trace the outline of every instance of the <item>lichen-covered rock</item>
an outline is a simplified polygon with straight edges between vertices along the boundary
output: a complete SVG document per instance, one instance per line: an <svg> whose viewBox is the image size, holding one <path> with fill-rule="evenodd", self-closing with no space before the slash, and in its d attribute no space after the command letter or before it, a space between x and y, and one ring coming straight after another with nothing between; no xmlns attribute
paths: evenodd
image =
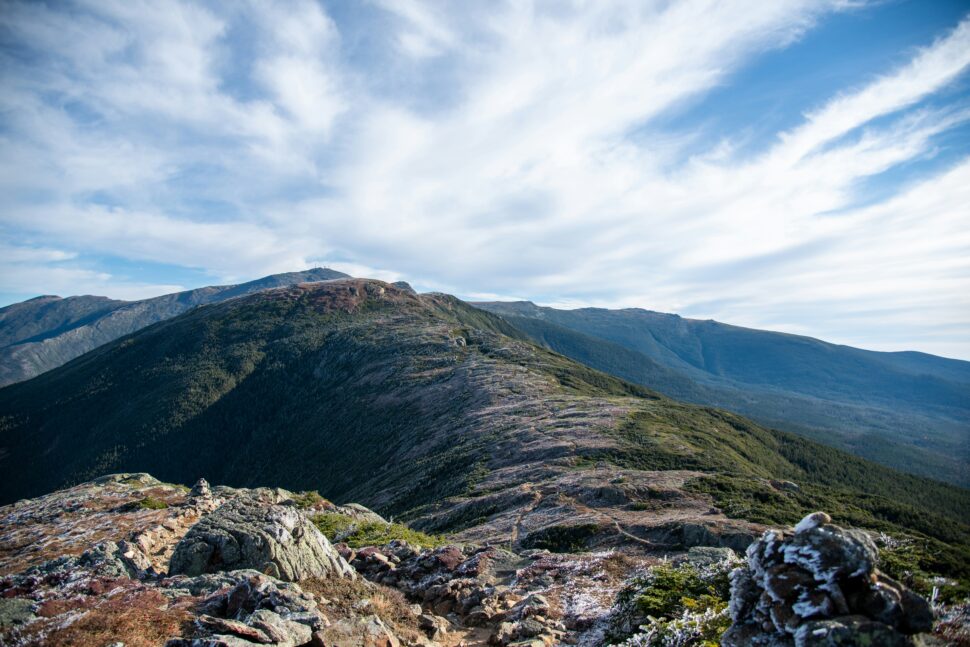
<svg viewBox="0 0 970 647"><path fill-rule="evenodd" d="M726 647L757 646L835 647L845 645L913 646L911 635L932 630L933 614L926 600L876 570L877 549L865 532L833 526L829 515L814 512L801 521L792 532L768 531L747 549L747 565L733 571L730 610L733 624L721 641Z"/></svg>
<svg viewBox="0 0 970 647"><path fill-rule="evenodd" d="M15 598L8 599L0 598L0 627L5 627L22 624L32 620L35 616L36 605L33 601L25 599Z"/></svg>
<svg viewBox="0 0 970 647"><path fill-rule="evenodd" d="M206 573L251 568L286 581L292 581L312 577L354 577L354 571L306 517L294 507L270 504L243 498L231 501L207 516L189 530L176 547L171 559L169 574L200 575Z"/></svg>
<svg viewBox="0 0 970 647"><path fill-rule="evenodd" d="M400 647L400 641L378 616L372 615L354 620L343 620L326 629L319 632L314 636L316 643L331 647Z"/></svg>
<svg viewBox="0 0 970 647"><path fill-rule="evenodd" d="M203 613L195 620L199 635L191 639L176 638L168 641L168 647L189 647L222 643L243 645L252 643L288 647L309 644L314 632L326 628L330 622L319 610L313 597L294 583L282 582L251 570L244 570L225 574L216 582L207 582L212 576L201 576L195 584L223 583L227 585L205 598L198 606ZM171 583L190 585L193 582L180 582L180 578L172 578Z"/></svg>

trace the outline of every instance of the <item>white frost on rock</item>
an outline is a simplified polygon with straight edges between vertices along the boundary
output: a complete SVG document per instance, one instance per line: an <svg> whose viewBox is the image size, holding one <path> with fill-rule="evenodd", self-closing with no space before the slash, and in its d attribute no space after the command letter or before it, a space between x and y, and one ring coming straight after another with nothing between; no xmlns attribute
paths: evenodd
<svg viewBox="0 0 970 647"><path fill-rule="evenodd" d="M811 530L817 527L831 522L831 518L826 512L814 512L804 517L794 528L794 532L797 534Z"/></svg>

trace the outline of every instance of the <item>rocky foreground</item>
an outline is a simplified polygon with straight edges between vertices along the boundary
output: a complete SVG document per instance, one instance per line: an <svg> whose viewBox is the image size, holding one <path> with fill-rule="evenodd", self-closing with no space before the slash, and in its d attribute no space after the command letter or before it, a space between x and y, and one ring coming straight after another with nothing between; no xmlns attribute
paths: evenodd
<svg viewBox="0 0 970 647"><path fill-rule="evenodd" d="M535 647L560 644L690 645L717 644L774 646L970 644L966 627L952 617L941 623L929 602L878 572L878 552L866 533L835 527L819 512L791 531L770 531L749 546L745 563L728 547L697 547L668 561L639 550L572 554L533 549L513 552L501 545L451 544L439 538L424 546L400 538L373 547L331 542L312 521L327 516L380 527L388 522L360 505L337 506L322 499L278 489L211 487L202 480L193 489L162 483L147 474L119 474L0 509L0 645L142 645L248 647L255 645L299 646L512 645Z"/></svg>

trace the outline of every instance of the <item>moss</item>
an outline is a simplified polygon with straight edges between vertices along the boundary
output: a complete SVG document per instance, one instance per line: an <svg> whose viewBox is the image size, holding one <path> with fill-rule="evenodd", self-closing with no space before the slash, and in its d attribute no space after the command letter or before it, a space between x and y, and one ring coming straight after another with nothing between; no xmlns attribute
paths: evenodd
<svg viewBox="0 0 970 647"><path fill-rule="evenodd" d="M159 510L169 508L168 503L155 497L148 496L137 502L138 508L143 509Z"/></svg>
<svg viewBox="0 0 970 647"><path fill-rule="evenodd" d="M413 529L403 524L372 521L358 522L349 516L337 513L327 513L313 516L311 519L314 524L328 539L345 543L354 548L384 545L395 540L403 541L426 548L441 546L448 542L444 537L437 535L430 535Z"/></svg>

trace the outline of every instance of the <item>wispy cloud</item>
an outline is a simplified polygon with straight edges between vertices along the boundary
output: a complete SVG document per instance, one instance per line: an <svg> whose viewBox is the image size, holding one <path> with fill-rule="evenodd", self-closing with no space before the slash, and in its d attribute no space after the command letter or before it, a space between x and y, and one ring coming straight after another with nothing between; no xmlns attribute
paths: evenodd
<svg viewBox="0 0 970 647"><path fill-rule="evenodd" d="M9 249L49 249L68 256L5 261L0 292L77 292L54 275L76 270L80 281L114 296L160 285L114 272L104 257L175 264L230 280L321 264L465 295L518 295L549 303L645 307L813 334L870 347L916 347L970 358L970 242L966 237L968 151L931 164L943 138L966 125L970 107L959 87L970 63L970 19L959 22L898 62L831 94L810 98L796 122L756 149L669 123L669 117L733 82L739 70L795 43L836 14L861 8L849 1L599 2L562 4L385 2L331 7L308 1L278 6L246 1L221 8L188 2L117 2L46 4L9 2L0 16L0 231ZM866 184L910 166L915 170L866 193Z"/></svg>

